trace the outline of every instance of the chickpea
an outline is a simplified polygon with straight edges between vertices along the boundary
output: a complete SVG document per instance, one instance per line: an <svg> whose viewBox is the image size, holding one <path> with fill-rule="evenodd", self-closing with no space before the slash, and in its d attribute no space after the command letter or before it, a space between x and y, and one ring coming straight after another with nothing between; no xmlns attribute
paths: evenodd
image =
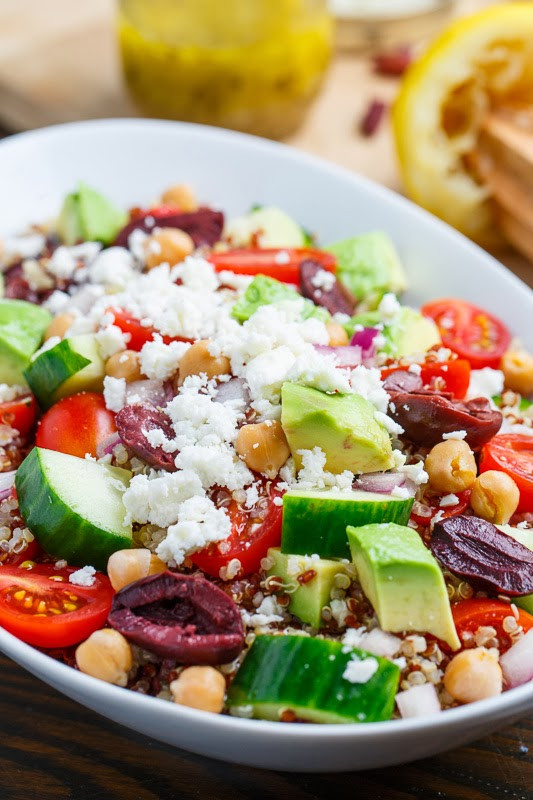
<svg viewBox="0 0 533 800"><path fill-rule="evenodd" d="M462 651L453 657L446 668L444 678L444 685L449 694L456 700L463 703L468 703L494 696L502 693L502 671L499 664L497 655L493 652L482 647Z"/></svg>
<svg viewBox="0 0 533 800"><path fill-rule="evenodd" d="M124 687L127 685L128 673L132 666L132 652L129 643L119 632L112 629L103 629L94 632L82 643L78 646L75 653L77 665L81 672L109 683Z"/></svg>
<svg viewBox="0 0 533 800"><path fill-rule="evenodd" d="M231 370L230 362L228 358L224 356L213 356L209 350L210 340L198 340L187 350L180 360L179 369L179 385L181 385L187 376L205 373L209 379L219 375L230 374Z"/></svg>
<svg viewBox="0 0 533 800"><path fill-rule="evenodd" d="M113 355L108 359L105 365L106 374L115 378L124 378L127 383L140 380L142 376L140 366L140 360L138 352L131 350L124 350Z"/></svg>
<svg viewBox="0 0 533 800"><path fill-rule="evenodd" d="M67 313L56 315L46 329L44 336L45 341L53 337L58 337L63 338L73 323L75 318L74 315Z"/></svg>
<svg viewBox="0 0 533 800"><path fill-rule="evenodd" d="M270 479L274 479L287 460L290 454L289 446L280 421L269 420L261 423L244 425L240 428L235 445L237 452L249 468L265 475Z"/></svg>
<svg viewBox="0 0 533 800"><path fill-rule="evenodd" d="M476 477L477 467L473 453L467 443L461 440L450 439L439 443L432 448L425 461L425 468L428 474L431 485L438 491L452 493L463 491L472 485Z"/></svg>
<svg viewBox="0 0 533 800"><path fill-rule="evenodd" d="M334 321L330 321L325 324L329 337L329 346L343 346L348 345L349 340L346 332L340 324Z"/></svg>
<svg viewBox="0 0 533 800"><path fill-rule="evenodd" d="M520 497L520 492L514 480L504 472L497 470L488 470L477 477L472 487L470 502L472 508L476 514L486 520L496 524L506 524L517 509Z"/></svg>
<svg viewBox="0 0 533 800"><path fill-rule="evenodd" d="M190 186L186 184L175 184L166 189L161 198L163 203L171 206L175 206L180 210L184 212L192 212L198 210L198 204L194 192Z"/></svg>
<svg viewBox="0 0 533 800"><path fill-rule="evenodd" d="M186 232L176 228L161 228L147 238L144 243L145 259L147 268L151 269L163 263L168 263L172 266L182 262L185 258L193 252L195 248L194 242L190 236Z"/></svg>
<svg viewBox="0 0 533 800"><path fill-rule="evenodd" d="M133 582L142 578L165 571L167 567L164 562L145 548L127 549L117 551L110 556L107 566L107 570L110 581L114 590L118 591Z"/></svg>
<svg viewBox="0 0 533 800"><path fill-rule="evenodd" d="M501 368L504 374L506 388L510 389L523 395L528 395L533 393L533 356L524 351L509 351L502 356L501 364Z"/></svg>
<svg viewBox="0 0 533 800"><path fill-rule="evenodd" d="M170 690L175 703L214 713L220 713L223 709L226 685L225 677L217 670L210 666L193 666L185 669L178 678L170 683Z"/></svg>

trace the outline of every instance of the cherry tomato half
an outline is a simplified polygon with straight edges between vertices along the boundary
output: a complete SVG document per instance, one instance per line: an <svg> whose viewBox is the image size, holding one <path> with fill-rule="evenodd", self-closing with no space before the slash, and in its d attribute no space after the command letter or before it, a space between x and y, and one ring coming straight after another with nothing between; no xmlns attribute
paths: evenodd
<svg viewBox="0 0 533 800"><path fill-rule="evenodd" d="M470 362L472 368L477 369L485 367L498 368L502 354L507 350L512 337L505 325L497 318L485 311L465 301L454 299L443 299L425 304L421 310L424 315L433 319L439 328L443 344Z"/></svg>
<svg viewBox="0 0 533 800"><path fill-rule="evenodd" d="M441 507L440 502L443 495L437 495L425 496L423 502L414 501L412 512L409 518L418 525L424 527L429 526L431 522L438 512L441 512L440 519L444 519L453 516L460 515L468 508L470 500L471 490L468 489L457 493L458 502L457 505Z"/></svg>
<svg viewBox="0 0 533 800"><path fill-rule="evenodd" d="M502 434L494 437L482 448L480 462L480 472L496 469L507 473L516 483L520 491L520 499L517 511L533 512L533 436L526 434Z"/></svg>
<svg viewBox="0 0 533 800"><path fill-rule="evenodd" d="M451 609L459 639L464 632L475 633L480 626L493 626L496 630L496 635L500 643L501 653L510 648L513 642L508 633L504 630L503 623L506 617L514 616L509 604L503 601L481 598L474 598L451 604ZM533 616L522 609L518 609L518 615L517 624L523 627L524 633L533 628Z"/></svg>
<svg viewBox="0 0 533 800"><path fill-rule="evenodd" d="M114 317L114 323L122 332L131 335L127 345L128 349L136 351L140 351L147 342L152 341L157 331L154 327L146 326L142 325L140 321L132 315L121 309L113 308L109 308L106 313L111 313ZM162 336L162 340L166 345L174 341L193 342L193 340L185 337L178 337Z"/></svg>
<svg viewBox="0 0 533 800"><path fill-rule="evenodd" d="M234 559L240 560L241 568L235 577L243 577L259 570L261 561L266 555L269 548L279 546L281 541L282 507L274 502L275 497L281 498L282 494L275 486L271 486L269 491L264 494L253 509L247 510L232 500L227 510L232 524L232 531L229 537L222 542L213 544L191 556L193 563L212 577L220 577L220 570L225 567Z"/></svg>
<svg viewBox="0 0 533 800"><path fill-rule="evenodd" d="M464 398L467 392L470 381L471 366L466 359L457 359L444 362L431 362L420 364L421 369L420 376L425 387L451 393L458 399ZM399 365L382 368L381 373L382 379L396 371L408 371L409 365ZM436 384L435 382L437 378L441 380Z"/></svg>
<svg viewBox="0 0 533 800"><path fill-rule="evenodd" d="M37 405L34 396L30 394L25 394L11 401L0 403L0 422L17 430L22 437L28 436L35 423L37 412Z"/></svg>
<svg viewBox="0 0 533 800"><path fill-rule="evenodd" d="M53 405L41 418L36 435L36 446L45 448L84 458L87 453L96 458L98 445L107 437L116 432L115 415L106 408L103 395L91 392L85 392L63 398Z"/></svg>
<svg viewBox="0 0 533 800"><path fill-rule="evenodd" d="M31 570L10 566L0 566L0 625L15 636L30 644L41 647L62 647L78 643L103 626L107 619L114 593L108 578L101 573L95 573L93 586L79 586L69 582L69 576L77 570L72 567L57 569L53 564L35 565Z"/></svg>
<svg viewBox="0 0 533 800"><path fill-rule="evenodd" d="M212 264L217 272L225 270L244 275L253 275L262 274L284 282L295 284L299 284L299 267L302 261L310 259L320 264L323 269L334 272L336 268L336 258L332 254L312 248L243 248L217 253L212 253L207 256L207 260Z"/></svg>

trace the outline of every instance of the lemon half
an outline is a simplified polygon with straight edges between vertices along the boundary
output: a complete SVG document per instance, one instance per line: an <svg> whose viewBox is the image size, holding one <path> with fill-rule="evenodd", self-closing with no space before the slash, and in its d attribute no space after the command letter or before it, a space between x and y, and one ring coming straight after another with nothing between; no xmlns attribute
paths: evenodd
<svg viewBox="0 0 533 800"><path fill-rule="evenodd" d="M416 202L453 225L467 235L485 245L494 243L496 234L487 189L478 183L468 167L468 156L475 148L481 120L488 111L509 107L533 106L533 2L517 2L494 6L455 22L438 37L420 59L412 65L405 77L393 110L393 128L401 170L408 195Z"/></svg>

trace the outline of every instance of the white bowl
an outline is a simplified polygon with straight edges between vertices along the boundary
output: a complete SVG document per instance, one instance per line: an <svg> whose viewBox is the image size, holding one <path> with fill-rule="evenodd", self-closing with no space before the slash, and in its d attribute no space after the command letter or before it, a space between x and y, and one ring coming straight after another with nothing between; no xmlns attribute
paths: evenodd
<svg viewBox="0 0 533 800"><path fill-rule="evenodd" d="M172 181L191 182L200 198L230 213L244 212L255 202L280 205L326 243L355 233L378 229L386 230L397 244L411 281L407 299L414 304L436 297L455 296L470 300L500 316L533 349L532 295L529 289L488 255L447 226L395 194L360 177L282 145L216 129L179 123L141 120L111 120L64 125L17 136L0 143L0 181L1 234L17 232L28 223L55 215L63 197L82 178L125 206L151 201ZM71 698L128 727L196 753L262 768L301 771L339 771L385 766L421 758L470 741L518 718L533 708L533 683L497 697L427 718L355 725L302 725L254 721L207 714L102 683L57 662L0 629L0 649L31 672Z"/></svg>

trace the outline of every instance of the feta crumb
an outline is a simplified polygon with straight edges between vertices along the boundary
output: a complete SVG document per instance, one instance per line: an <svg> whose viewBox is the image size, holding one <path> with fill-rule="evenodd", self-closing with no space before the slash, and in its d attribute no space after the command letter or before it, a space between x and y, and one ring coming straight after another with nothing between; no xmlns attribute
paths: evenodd
<svg viewBox="0 0 533 800"><path fill-rule="evenodd" d="M164 561L173 565L180 565L187 555L202 549L211 543L226 539L231 534L231 522L225 508L217 508L209 498L196 495L186 500L179 505L177 522L168 528L166 537L159 544L156 549L157 555Z"/></svg>
<svg viewBox="0 0 533 800"><path fill-rule="evenodd" d="M3 240L3 254L4 260L9 261L16 257L21 258L33 258L39 256L45 246L46 242L45 237L40 234L25 234L27 235L5 237Z"/></svg>
<svg viewBox="0 0 533 800"><path fill-rule="evenodd" d="M403 486L395 486L391 492L391 495L402 499L406 499L412 496L408 489Z"/></svg>
<svg viewBox="0 0 533 800"><path fill-rule="evenodd" d="M467 396L468 399L482 396L490 399L495 395L501 395L504 385L504 376L502 371L485 367L485 368L471 371L470 380Z"/></svg>
<svg viewBox="0 0 533 800"><path fill-rule="evenodd" d="M445 433L442 434L442 440L463 440L466 438L467 434L466 430L458 430Z"/></svg>
<svg viewBox="0 0 533 800"><path fill-rule="evenodd" d="M9 402L22 395L28 394L28 389L20 385L9 385L5 383L0 383L0 403Z"/></svg>
<svg viewBox="0 0 533 800"><path fill-rule="evenodd" d="M152 379L165 380L169 378L177 371L180 361L184 354L190 347L189 343L175 341L165 345L161 336L155 335L153 340L145 343L140 352L140 360L141 370L143 374Z"/></svg>
<svg viewBox="0 0 533 800"><path fill-rule="evenodd" d="M327 292L331 291L335 285L336 281L336 277L332 272L322 269L317 272L311 279L311 284L317 289L323 289Z"/></svg>
<svg viewBox="0 0 533 800"><path fill-rule="evenodd" d="M409 365L408 372L418 375L420 375L422 370L422 368L420 364L416 364L414 363Z"/></svg>
<svg viewBox="0 0 533 800"><path fill-rule="evenodd" d="M384 413L379 411L375 411L374 416L377 422L381 424L391 435L401 435L404 431L403 427L394 421L394 420Z"/></svg>
<svg viewBox="0 0 533 800"><path fill-rule="evenodd" d="M273 499L273 504L277 506L283 506L283 498L279 496L275 496Z"/></svg>
<svg viewBox="0 0 533 800"><path fill-rule="evenodd" d="M354 684L360 684L367 683L377 671L379 667L379 663L376 658L370 657L359 660L352 657L352 658L347 664L342 676L344 680L346 680Z"/></svg>
<svg viewBox="0 0 533 800"><path fill-rule="evenodd" d="M440 499L439 506L442 507L450 507L459 504L459 499L456 494L451 493L444 496Z"/></svg>
<svg viewBox="0 0 533 800"><path fill-rule="evenodd" d="M123 333L119 327L113 324L110 324L100 330L95 334L95 338L98 344L101 355L103 359L107 359L126 348L128 342L131 337L130 333Z"/></svg>
<svg viewBox="0 0 533 800"><path fill-rule="evenodd" d="M285 250L280 250L274 257L276 264L281 265L290 263L290 257L289 253Z"/></svg>
<svg viewBox="0 0 533 800"><path fill-rule="evenodd" d="M522 529L528 529L528 522L529 521L525 520L520 522L516 525L517 528Z"/></svg>
<svg viewBox="0 0 533 800"><path fill-rule="evenodd" d="M393 293L386 293L380 301L378 308L381 318L385 323L389 323L397 316L401 309L401 307L396 297Z"/></svg>
<svg viewBox="0 0 533 800"><path fill-rule="evenodd" d="M85 566L69 575L69 582L75 585L86 587L92 586L95 582L95 578L94 576L96 572L95 568L91 566Z"/></svg>
<svg viewBox="0 0 533 800"><path fill-rule="evenodd" d="M106 406L108 409L117 413L123 408L126 403L126 382L124 378L115 378L107 375L104 379L104 398Z"/></svg>
<svg viewBox="0 0 533 800"><path fill-rule="evenodd" d="M100 252L89 267L89 280L93 283L108 285L125 289L130 281L137 275L133 256L126 248L120 247L111 247Z"/></svg>

